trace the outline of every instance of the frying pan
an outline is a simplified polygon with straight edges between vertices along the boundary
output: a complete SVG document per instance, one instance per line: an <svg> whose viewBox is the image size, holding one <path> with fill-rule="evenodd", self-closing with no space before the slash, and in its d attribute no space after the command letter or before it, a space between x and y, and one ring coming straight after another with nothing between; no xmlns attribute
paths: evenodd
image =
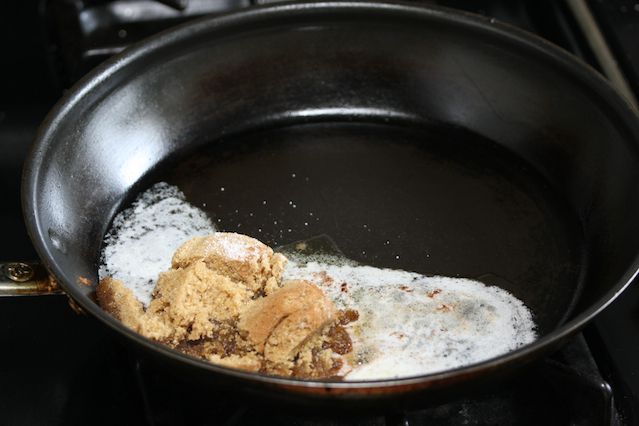
<svg viewBox="0 0 639 426"><path fill-rule="evenodd" d="M42 262L70 298L137 348L175 371L214 387L226 385L268 396L307 402L373 402L449 394L508 375L555 349L615 299L637 274L639 245L639 124L632 110L601 77L568 54L534 36L482 18L442 9L400 3L332 2L278 4L201 20L165 32L125 51L83 78L57 105L42 124L24 169L23 205L27 227ZM475 278L506 288L533 309L540 339L520 349L477 364L425 376L364 382L305 381L236 371L194 359L139 336L100 309L93 299L102 240L115 214L151 183L162 180L179 185L192 203L206 208L220 229L243 232L274 246L321 233L329 235L347 256L366 263L433 274Z"/></svg>

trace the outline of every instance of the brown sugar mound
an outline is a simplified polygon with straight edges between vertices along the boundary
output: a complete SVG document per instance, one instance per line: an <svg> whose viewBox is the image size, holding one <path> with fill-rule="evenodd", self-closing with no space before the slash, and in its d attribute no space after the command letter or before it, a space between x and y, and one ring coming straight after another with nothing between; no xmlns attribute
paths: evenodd
<svg viewBox="0 0 639 426"><path fill-rule="evenodd" d="M201 259L183 268L169 270L161 274L154 292L154 296L146 312L146 316L154 316L158 318L165 324L171 324L171 335L155 337L162 340L168 339L175 344L185 339L195 340L211 336L215 326L212 320L223 321L237 317L242 309L247 305L254 293L241 283L232 280L209 269Z"/></svg>
<svg viewBox="0 0 639 426"><path fill-rule="evenodd" d="M173 256L172 263L172 268L181 268L201 260L205 262L208 268L237 282L241 282L254 292L260 294L268 294L278 288L287 259L282 254L274 253L271 248L257 240L242 234L219 232L208 236L192 238L180 247Z"/></svg>
<svg viewBox="0 0 639 426"><path fill-rule="evenodd" d="M313 378L336 377L345 363L343 355L352 350L351 338L342 326L357 318L336 310L333 304L317 286L302 280L282 282L281 278L287 260L283 255L273 252L271 248L248 236L231 233L216 233L209 236L193 238L181 246L174 255L171 269L160 274L151 302L146 310L124 283L110 278L102 279L97 288L97 300L102 307L133 330L185 353L223 366L286 376Z"/></svg>
<svg viewBox="0 0 639 426"><path fill-rule="evenodd" d="M287 281L282 288L272 294L257 301L242 313L240 317L239 328L248 332L248 338L258 351L264 354L267 369L282 375L290 375L293 367L293 360L299 352L303 343L323 329L326 324L335 319L335 309L332 303L319 288L308 281Z"/></svg>
<svg viewBox="0 0 639 426"><path fill-rule="evenodd" d="M132 291L128 288L120 281L107 277L100 282L96 289L97 300L101 307L122 322L128 327L136 330L140 320L144 314L143 304L136 299Z"/></svg>

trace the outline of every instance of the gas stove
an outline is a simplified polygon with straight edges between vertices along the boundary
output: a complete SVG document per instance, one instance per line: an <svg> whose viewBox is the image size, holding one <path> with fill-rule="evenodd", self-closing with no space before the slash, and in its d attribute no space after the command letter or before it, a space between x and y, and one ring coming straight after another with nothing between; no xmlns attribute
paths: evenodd
<svg viewBox="0 0 639 426"><path fill-rule="evenodd" d="M75 312L64 296L0 298L0 424L17 425L119 424L181 425L194 424L402 425L413 424L448 425L639 425L639 346L634 337L639 335L639 288L635 283L595 321L560 351L532 366L512 380L445 403L426 403L420 408L379 413L333 415L306 409L248 404L245 396L224 392L214 395L164 373L151 362L132 355L113 334L94 319ZM40 121L67 88L100 62L134 42L163 29L202 16L256 5L269 1L231 0L129 0L57 0L14 2L0 5L0 30L5 43L0 70L0 173L3 191L2 225L5 233L0 249L0 261L31 260L36 258L23 224L19 196L21 167ZM485 15L535 33L571 52L609 78L624 96L635 103L639 88L639 2L626 0L604 1L478 1L448 0L433 3Z"/></svg>

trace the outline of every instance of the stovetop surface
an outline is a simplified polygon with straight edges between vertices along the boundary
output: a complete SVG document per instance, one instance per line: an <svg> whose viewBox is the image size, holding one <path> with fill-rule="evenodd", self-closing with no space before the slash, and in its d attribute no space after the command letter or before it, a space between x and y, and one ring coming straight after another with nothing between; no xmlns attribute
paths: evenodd
<svg viewBox="0 0 639 426"><path fill-rule="evenodd" d="M291 414L277 408L256 410L244 404L240 398L222 395L210 413L200 410L201 406L212 406L210 399L198 399L196 390L184 393L185 385L168 380L151 367L130 355L118 339L95 319L77 314L70 309L65 296L3 298L0 303L0 424L17 425L116 424L333 424L470 424L543 424L552 425L639 424L639 344L634 336L639 336L639 287L635 283L580 335L571 340L563 350L539 363L513 381L475 396L422 410L336 419L301 413ZM32 1L0 6L0 35L8 43L0 58L0 179L3 199L0 217L4 232L0 252L0 261L36 259L36 255L30 243L23 224L19 196L21 167L37 128L48 110L60 96L66 80L51 69L61 69L53 60L59 47L50 42L42 14L43 2ZM437 3L485 14L534 32L568 49L596 68L598 64L568 11L560 2L540 1L531 7L522 1L442 1ZM639 3L632 1L591 1L590 5L633 88L639 86L639 36Z"/></svg>

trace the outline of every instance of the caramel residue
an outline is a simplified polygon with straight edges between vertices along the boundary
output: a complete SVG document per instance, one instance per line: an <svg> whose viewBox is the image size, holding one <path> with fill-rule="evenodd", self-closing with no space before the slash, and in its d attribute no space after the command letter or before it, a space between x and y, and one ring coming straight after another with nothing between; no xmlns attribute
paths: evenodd
<svg viewBox="0 0 639 426"><path fill-rule="evenodd" d="M438 294L442 292L442 290L440 289L437 289L430 291L427 293L427 297L432 298L433 298Z"/></svg>
<svg viewBox="0 0 639 426"><path fill-rule="evenodd" d="M83 276L79 276L77 280L79 284L90 287L92 285L92 281L89 279Z"/></svg>
<svg viewBox="0 0 639 426"><path fill-rule="evenodd" d="M331 276L330 277L326 271L320 271L322 272L314 273L314 274L322 283L324 285L331 285L334 281L334 280Z"/></svg>
<svg viewBox="0 0 639 426"><path fill-rule="evenodd" d="M450 305L446 304L441 304L435 309L438 311L444 312L448 312L452 310L454 308Z"/></svg>

